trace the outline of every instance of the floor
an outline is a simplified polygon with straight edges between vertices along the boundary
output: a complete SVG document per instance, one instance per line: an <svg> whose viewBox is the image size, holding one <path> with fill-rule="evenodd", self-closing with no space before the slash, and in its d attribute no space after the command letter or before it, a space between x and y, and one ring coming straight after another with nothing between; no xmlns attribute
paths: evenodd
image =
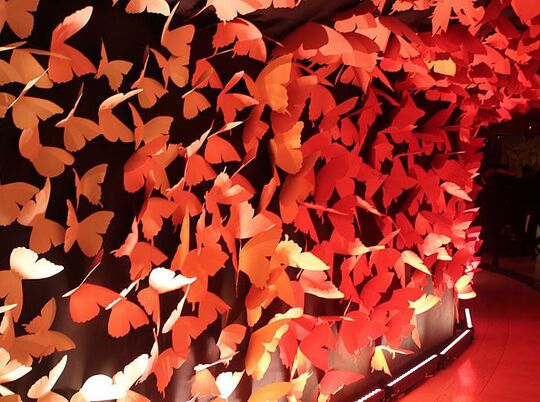
<svg viewBox="0 0 540 402"><path fill-rule="evenodd" d="M483 270L475 278L475 287L479 296L475 299L462 304L459 308L470 307L475 329L475 339L472 345L452 364L423 383L400 400L402 402L530 402L540 401L540 383L539 379L540 359L540 293L531 287L503 275Z"/></svg>
<svg viewBox="0 0 540 402"><path fill-rule="evenodd" d="M501 256L499 260L499 266L498 271L515 279L531 286L540 291L540 257L537 257L536 260L532 260L528 257L522 256ZM489 255L482 255L482 266L486 269L492 269L492 257Z"/></svg>

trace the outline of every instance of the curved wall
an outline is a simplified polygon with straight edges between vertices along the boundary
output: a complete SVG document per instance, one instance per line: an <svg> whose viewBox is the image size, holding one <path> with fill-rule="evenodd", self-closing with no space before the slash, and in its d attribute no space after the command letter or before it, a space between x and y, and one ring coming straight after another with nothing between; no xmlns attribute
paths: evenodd
<svg viewBox="0 0 540 402"><path fill-rule="evenodd" d="M399 1L403 12L390 16L390 5L365 3L342 14L326 15L306 0L293 13L294 1L255 2L235 11L226 2L216 2L200 15L193 16L204 5L183 3L167 18L174 5L159 0L161 14L132 8L145 2L73 2L61 5L44 1L17 14L13 4L2 9L4 45L26 39L4 49L0 66L4 117L0 122L1 183L0 238L2 244L0 294L6 304L18 304L3 314L0 344L16 365L34 366L32 372L6 387L23 394L67 352L67 368L53 389L70 398L90 376L101 373L111 376L143 353L151 357L135 375L149 378L133 388L153 400L179 400L218 393L213 380L222 372L244 372L231 400L294 398L304 400L346 399L452 335L458 297L471 297L479 229L470 225L476 214L472 201L478 189L473 180L478 169L483 141L476 136L480 127L533 107L538 98L537 51L526 46L535 36L534 15L518 6L515 10L524 26L502 17L498 3L459 9L458 21L447 24L451 11ZM51 328L70 338L25 326L52 297L56 299L56 317ZM14 248L23 246L65 269L38 274L49 278L30 280L41 268L28 259L9 258ZM284 32L272 23L278 15L294 32ZM263 396L262 385L273 384L274 396ZM301 16L318 15L320 22L302 21ZM196 364L217 363L195 372ZM175 307L182 313L166 323ZM18 298L17 287L22 279L23 297ZM150 271L166 279L149 280ZM158 265L176 271L153 271ZM394 361L388 348L399 354Z"/></svg>

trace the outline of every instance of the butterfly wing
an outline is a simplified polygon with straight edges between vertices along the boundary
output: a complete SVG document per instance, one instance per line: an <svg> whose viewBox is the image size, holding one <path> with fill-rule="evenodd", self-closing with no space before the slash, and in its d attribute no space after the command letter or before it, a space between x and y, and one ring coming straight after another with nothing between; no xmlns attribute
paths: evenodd
<svg viewBox="0 0 540 402"><path fill-rule="evenodd" d="M18 320L22 310L23 296L22 282L20 276L10 270L0 271L0 298L4 298L4 304L9 305L15 305L15 307L11 310L13 319L16 323Z"/></svg>
<svg viewBox="0 0 540 402"><path fill-rule="evenodd" d="M289 382L275 382L262 386L253 392L247 401L248 402L276 401L280 400L288 394L289 394L292 388L292 384Z"/></svg>
<svg viewBox="0 0 540 402"><path fill-rule="evenodd" d="M207 0L207 7L212 5L215 9L218 19L224 22L234 20L238 14L245 15L253 12L259 8L261 8L262 4L271 3L267 1L263 2L259 0L255 1L237 0Z"/></svg>
<svg viewBox="0 0 540 402"><path fill-rule="evenodd" d="M97 72L91 61L78 50L66 44L65 41L71 37L84 27L89 21L92 14L93 8L88 6L66 17L61 24L54 29L51 40L51 53L59 54L66 57L59 58L53 55L49 58L49 76L52 81L57 82L66 82L72 79L74 73L78 76Z"/></svg>
<svg viewBox="0 0 540 402"><path fill-rule="evenodd" d="M3 118L5 117L7 111L16 100L15 96L4 92L0 92L0 117Z"/></svg>
<svg viewBox="0 0 540 402"><path fill-rule="evenodd" d="M106 164L100 164L90 169L78 180L76 180L76 185L77 203L79 200L81 195L84 195L88 200L88 201L94 205L100 205L101 195L101 185L104 181L108 165Z"/></svg>
<svg viewBox="0 0 540 402"><path fill-rule="evenodd" d="M21 210L21 206L25 205L38 191L36 187L27 183L19 182L0 185L0 198L2 201L0 204L0 226L7 226L17 219Z"/></svg>
<svg viewBox="0 0 540 402"><path fill-rule="evenodd" d="M0 84L3 85L8 84L14 82L19 82L23 81L22 77L14 66L7 62L1 59L0 64Z"/></svg>
<svg viewBox="0 0 540 402"><path fill-rule="evenodd" d="M113 382L121 387L126 390L129 390L143 374L146 371L149 364L149 356L146 354L142 354L127 365L125 367L123 371L116 373L113 377Z"/></svg>
<svg viewBox="0 0 540 402"><path fill-rule="evenodd" d="M101 248L103 240L102 237L106 232L111 220L114 216L114 213L110 211L99 211L87 217L83 221L79 222L72 204L68 199L66 202L68 207L67 224L68 227L65 233L65 240L64 249L67 253L75 242L77 242L82 252L89 257L95 256Z"/></svg>
<svg viewBox="0 0 540 402"><path fill-rule="evenodd" d="M288 101L287 88L284 86L291 80L292 62L292 55L287 55L278 58L269 63L263 70L257 79L253 91L254 97L261 103L269 105L271 109L279 113L283 113L287 109Z"/></svg>
<svg viewBox="0 0 540 402"><path fill-rule="evenodd" d="M58 364L50 371L48 376L44 376L42 377L32 385L27 394L28 397L34 399L42 398L47 400L49 402L55 401L56 400L46 397L50 392L60 377L66 366L67 362L67 355L64 355Z"/></svg>
<svg viewBox="0 0 540 402"><path fill-rule="evenodd" d="M270 272L270 262L268 258L274 253L281 236L281 228L275 227L256 235L243 245L240 251L239 258L239 269L247 275L255 286L262 287L266 286L266 282Z"/></svg>
<svg viewBox="0 0 540 402"><path fill-rule="evenodd" d="M239 161L241 160L240 156L234 147L228 141L224 139L219 136L215 135L208 139L205 150L205 158L208 162L213 163L218 163L235 161Z"/></svg>
<svg viewBox="0 0 540 402"><path fill-rule="evenodd" d="M69 151L77 151L83 148L87 141L94 139L99 134L99 126L93 121L89 119L75 116L74 116L56 124L57 127L63 127L64 131L64 146Z"/></svg>
<svg viewBox="0 0 540 402"><path fill-rule="evenodd" d="M185 181L188 186L195 185L200 183L204 180L211 180L215 178L216 174L214 170L206 160L202 156L195 154L188 158L186 163L185 170Z"/></svg>
<svg viewBox="0 0 540 402"><path fill-rule="evenodd" d="M406 250L401 253L401 257L404 263L406 263L419 270L427 274L427 275L431 275L431 272L430 272L428 267L424 264L421 258L413 251L409 250Z"/></svg>
<svg viewBox="0 0 540 402"><path fill-rule="evenodd" d="M32 160L31 160L36 170L41 176L48 177L57 177L63 173L66 165L72 165L74 162L74 157L68 152L61 148L52 147L46 146L47 147L42 147L38 155Z"/></svg>
<svg viewBox="0 0 540 402"><path fill-rule="evenodd" d="M41 279L50 277L55 275L62 271L65 267L53 263L43 258L39 259L38 254L31 250L23 247L18 247L13 249L10 256L10 266L12 271L17 273L22 279Z"/></svg>
<svg viewBox="0 0 540 402"><path fill-rule="evenodd" d="M127 61L121 60L117 60L109 61L107 55L106 50L102 42L101 55L101 59L97 70L96 77L98 79L105 75L109 83L110 88L114 91L118 91L118 90L122 83L124 76L132 69L133 63Z"/></svg>
<svg viewBox="0 0 540 402"><path fill-rule="evenodd" d="M48 251L53 247L56 247L64 242L65 234L65 228L58 223L48 219L41 215L32 222L32 231L30 237L29 245L31 249L39 253L44 253Z"/></svg>
<svg viewBox="0 0 540 402"><path fill-rule="evenodd" d="M320 383L320 390L321 394L326 395L330 395L334 394L343 388L344 385L350 384L360 380L364 376L358 372L341 370L330 370L325 373Z"/></svg>
<svg viewBox="0 0 540 402"><path fill-rule="evenodd" d="M134 132L113 114L113 109L125 101L141 92L141 90L137 89L124 94L124 93L116 94L104 100L99 107L98 115L100 132L104 135L107 140L113 142L120 140L123 142L131 142L134 138Z"/></svg>
<svg viewBox="0 0 540 402"><path fill-rule="evenodd" d="M39 0L19 0L17 1L10 1L5 3L2 16L0 18L1 21L6 21L13 32L21 39L28 37L31 33L33 29L34 19L32 12L36 11L38 6Z"/></svg>
<svg viewBox="0 0 540 402"><path fill-rule="evenodd" d="M132 88L137 88L143 90L137 95L140 106L144 108L149 108L155 105L158 99L167 93L166 88L158 81L152 78L142 76L139 80L137 80L134 84Z"/></svg>
<svg viewBox="0 0 540 402"><path fill-rule="evenodd" d="M125 9L127 13L141 13L145 11L145 10L150 13L154 13L161 14L167 17L170 13L170 8L166 0L132 0L127 4Z"/></svg>
<svg viewBox="0 0 540 402"><path fill-rule="evenodd" d="M183 96L184 103L183 104L183 114L186 119L190 120L194 118L201 112L207 109L211 106L209 102L204 95L197 91L191 91Z"/></svg>
<svg viewBox="0 0 540 402"><path fill-rule="evenodd" d="M83 94L83 87L81 87L78 97L73 107L65 118L57 122L55 126L63 128L64 132L64 147L69 151L77 151L83 148L87 141L94 139L99 133L99 127L96 123L89 119L75 116L75 112Z"/></svg>
<svg viewBox="0 0 540 402"><path fill-rule="evenodd" d="M70 294L69 307L72 320L77 323L83 323L91 320L99 314L100 308L104 308L121 296L117 293L105 287L92 284L84 283Z"/></svg>
<svg viewBox="0 0 540 402"><path fill-rule="evenodd" d="M246 331L246 327L242 325L238 324L230 324L222 330L218 340L217 345L220 351L220 359L224 359L231 356L235 354L237 350L237 345L241 343L244 338Z"/></svg>
<svg viewBox="0 0 540 402"><path fill-rule="evenodd" d="M168 135L172 123L174 119L169 116L158 116L145 123L143 121L136 108L129 104L130 109L131 109L135 126L134 136L137 148L142 141L147 144L159 137Z"/></svg>
<svg viewBox="0 0 540 402"><path fill-rule="evenodd" d="M150 142L159 136L163 136L168 134L173 121L173 117L167 116L158 116L144 124L144 130L143 141L146 143Z"/></svg>
<svg viewBox="0 0 540 402"><path fill-rule="evenodd" d="M41 216L45 215L48 205L50 197L51 189L50 180L47 178L43 187L40 191L36 193L34 200L29 200L22 208L18 218L18 222L23 225L28 226L32 226L35 219Z"/></svg>
<svg viewBox="0 0 540 402"><path fill-rule="evenodd" d="M65 232L64 249L65 252L69 251L77 239L79 223L74 209L70 200L66 200L67 210L67 228Z"/></svg>
<svg viewBox="0 0 540 402"><path fill-rule="evenodd" d="M121 386L114 384L112 378L103 374L99 374L88 378L83 385L79 392L74 395L71 399L71 402L89 402L98 401L115 400L123 398L126 396L126 391Z"/></svg>
<svg viewBox="0 0 540 402"><path fill-rule="evenodd" d="M77 235L77 241L83 253L89 257L95 256L101 248L103 240L102 237L106 232L111 220L114 216L114 213L110 211L99 211L94 213L79 223L79 227Z"/></svg>
<svg viewBox="0 0 540 402"><path fill-rule="evenodd" d="M116 338L124 336L128 334L131 328L136 329L149 323L148 317L142 309L134 303L126 299L122 299L116 304L112 308L108 323L108 334Z"/></svg>
<svg viewBox="0 0 540 402"><path fill-rule="evenodd" d="M139 303L144 309L148 315L151 315L153 322L157 324L158 328L160 327L160 318L161 314L159 293L154 289L150 287L148 287L141 290L137 295L137 299Z"/></svg>
<svg viewBox="0 0 540 402"><path fill-rule="evenodd" d="M26 96L21 96L13 106L13 120L16 127L20 129L29 129L37 126L40 120L42 121L46 120L52 116L63 112L63 109L51 101L44 99Z"/></svg>
<svg viewBox="0 0 540 402"><path fill-rule="evenodd" d="M164 253L152 244L145 242L138 242L134 247L132 251L129 255L131 265L130 270L130 276L131 280L141 279L147 277L153 265L158 265L164 262L167 258Z"/></svg>
<svg viewBox="0 0 540 402"><path fill-rule="evenodd" d="M302 167L303 157L302 151L300 150L301 142L301 133L304 127L304 122L298 122L288 131L280 133L276 132L274 138L270 140L270 146L276 165L288 173L293 174L298 173Z"/></svg>
<svg viewBox="0 0 540 402"><path fill-rule="evenodd" d="M34 318L27 324L23 324L25 331L30 334L35 334L43 332L49 330L55 318L56 314L56 302L54 298L51 298L42 308L39 315Z"/></svg>
<svg viewBox="0 0 540 402"><path fill-rule="evenodd" d="M180 88L186 86L189 81L189 67L188 69L190 54L189 49L182 57L170 56L167 62L169 67L170 77L174 84Z"/></svg>
<svg viewBox="0 0 540 402"><path fill-rule="evenodd" d="M112 113L112 110L105 110L99 112L99 124L100 130L103 134L106 139L111 142L115 142L119 140L123 142L129 142L133 141L134 135L133 131Z"/></svg>
<svg viewBox="0 0 540 402"><path fill-rule="evenodd" d="M169 218L176 208L176 205L171 201L164 198L156 197L152 197L148 199L143 208L140 215L140 220L143 226L142 231L144 236L147 240L151 240L158 234L161 229L163 224L163 220Z"/></svg>
<svg viewBox="0 0 540 402"><path fill-rule="evenodd" d="M26 85L30 81L36 77L40 76L41 78L35 83L36 87L43 88L51 88L53 84L45 73L45 71L41 65L32 54L30 51L23 49L14 49L10 60L10 64L20 76L21 83Z"/></svg>
<svg viewBox="0 0 540 402"><path fill-rule="evenodd" d="M190 49L190 44L193 38L195 31L194 25L186 25L170 30L168 29L173 16L172 12L164 26L161 39L161 44L166 48L175 56L180 57L186 54Z"/></svg>
<svg viewBox="0 0 540 402"><path fill-rule="evenodd" d="M219 390L220 397L224 398L228 398L232 394L239 384L243 376L244 372L223 372L218 375L215 379L216 385Z"/></svg>

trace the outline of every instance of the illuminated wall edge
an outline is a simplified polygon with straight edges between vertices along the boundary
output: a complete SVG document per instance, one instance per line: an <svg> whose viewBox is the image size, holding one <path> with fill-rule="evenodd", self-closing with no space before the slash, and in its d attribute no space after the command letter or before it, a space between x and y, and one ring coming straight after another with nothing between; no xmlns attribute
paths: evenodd
<svg viewBox="0 0 540 402"><path fill-rule="evenodd" d="M465 307L464 314L466 320L465 326L457 329L456 334L453 339L441 345L442 349L437 353L430 354L422 360L413 365L408 367L400 374L396 374L396 376L385 384L370 391L357 398L354 402L380 402L393 400L404 393L408 390L426 379L426 377L435 374L446 367L462 354L469 345L473 342L474 336L474 329L472 321L470 309Z"/></svg>

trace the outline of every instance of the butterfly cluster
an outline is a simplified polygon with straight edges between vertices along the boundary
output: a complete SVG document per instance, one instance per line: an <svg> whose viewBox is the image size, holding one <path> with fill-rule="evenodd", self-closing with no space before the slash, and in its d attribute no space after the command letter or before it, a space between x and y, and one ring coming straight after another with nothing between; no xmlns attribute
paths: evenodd
<svg viewBox="0 0 540 402"><path fill-rule="evenodd" d="M482 144L479 129L539 106L540 3L524 0L495 0L481 3L470 0L371 0L322 22L307 22L280 38L269 38L250 16L302 7L311 0L210 0L189 11L180 2L161 0L115 0L97 5L71 4L47 33L47 0L0 0L0 115L4 129L2 155L17 165L0 164L0 232L9 234L24 231L26 242L2 253L10 262L0 273L0 401L19 401L21 397L46 401L149 401L143 387L151 381L164 398L176 382L190 400L313 401L338 400L343 387L358 385L371 370L391 374L391 356L418 352L424 339L416 317L438 306L450 294L457 309L458 300L475 297L471 285L478 262L479 228L473 225ZM107 334L116 340L135 334L152 340L130 362L108 357L118 368L78 379L69 392L53 391L67 366L85 365L62 355L51 370L26 390L17 384L34 368L42 367L41 359L73 350L79 340L52 328L58 302L67 304L71 321L83 330L89 321L105 320ZM78 285L50 299L27 325L20 323L27 282L50 281L69 273ZM124 15L138 37L128 38L119 30L104 31L105 22L113 24ZM79 267L55 264L57 252L78 256ZM122 50L111 38L123 35ZM45 38L48 47L34 47ZM116 268L102 263L113 258ZM157 22L159 30L145 30ZM89 351L86 359L100 358Z"/></svg>

